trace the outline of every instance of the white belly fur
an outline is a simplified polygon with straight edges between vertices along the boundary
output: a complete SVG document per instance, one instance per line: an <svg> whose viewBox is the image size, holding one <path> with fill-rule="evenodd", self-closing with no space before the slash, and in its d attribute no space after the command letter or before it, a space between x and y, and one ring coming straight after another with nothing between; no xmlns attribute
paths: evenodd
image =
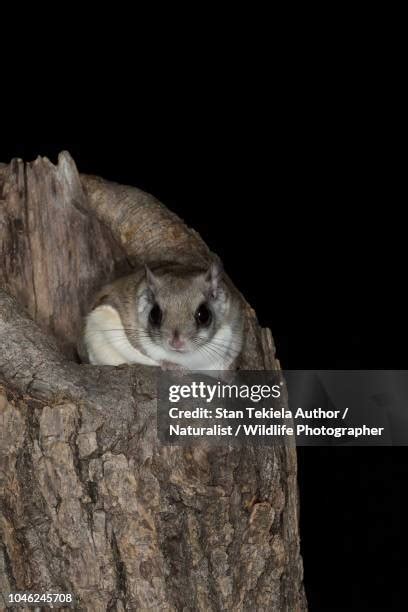
<svg viewBox="0 0 408 612"><path fill-rule="evenodd" d="M101 305L91 312L87 319L85 329L85 342L87 349L90 363L96 365L118 365L126 363L138 363L146 365L154 365L158 367L159 363L143 354L131 345L126 336L121 319L117 311L113 307L106 305Z"/></svg>

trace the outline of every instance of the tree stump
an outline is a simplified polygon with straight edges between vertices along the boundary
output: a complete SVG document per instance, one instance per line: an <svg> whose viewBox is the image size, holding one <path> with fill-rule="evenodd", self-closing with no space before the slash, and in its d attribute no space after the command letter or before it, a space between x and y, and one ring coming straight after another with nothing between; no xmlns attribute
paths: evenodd
<svg viewBox="0 0 408 612"><path fill-rule="evenodd" d="M89 611L158 610L259 610L296 612L306 610L299 549L296 453L294 447L171 447L160 445L156 436L156 369L144 366L98 367L80 364L75 349L82 317L90 297L102 283L130 270L136 262L150 263L163 259L179 262L208 262L211 254L199 236L156 199L138 189L79 174L69 153L63 152L56 167L44 157L28 164L18 159L0 167L0 606L7 607L1 596L14 591L55 591L75 593L76 609ZM246 369L279 369L270 330L259 328L254 311L246 305L246 337L241 366Z"/></svg>

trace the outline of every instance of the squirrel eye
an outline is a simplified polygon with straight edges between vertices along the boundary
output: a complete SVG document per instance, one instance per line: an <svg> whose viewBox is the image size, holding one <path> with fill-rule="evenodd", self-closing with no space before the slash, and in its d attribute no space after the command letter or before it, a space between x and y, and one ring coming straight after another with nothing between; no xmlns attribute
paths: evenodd
<svg viewBox="0 0 408 612"><path fill-rule="evenodd" d="M211 323L212 318L212 314L210 310L205 303L202 303L198 308L195 315L195 318L198 325L207 326Z"/></svg>
<svg viewBox="0 0 408 612"><path fill-rule="evenodd" d="M159 326L162 320L162 312L158 304L156 303L155 303L152 308L149 314L149 319L150 323L154 326Z"/></svg>

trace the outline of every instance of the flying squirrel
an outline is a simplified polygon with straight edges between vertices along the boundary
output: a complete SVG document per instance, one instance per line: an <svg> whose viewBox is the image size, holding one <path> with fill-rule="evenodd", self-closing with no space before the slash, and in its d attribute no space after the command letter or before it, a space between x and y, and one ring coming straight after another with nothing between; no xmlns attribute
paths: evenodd
<svg viewBox="0 0 408 612"><path fill-rule="evenodd" d="M80 345L89 363L96 365L115 365L137 363L169 369L202 370L224 370L231 369L242 348L243 336L243 303L241 297L224 273L220 262L214 259L207 269L178 264L161 263L153 267L140 267L131 274L106 285L99 291L85 320Z"/></svg>

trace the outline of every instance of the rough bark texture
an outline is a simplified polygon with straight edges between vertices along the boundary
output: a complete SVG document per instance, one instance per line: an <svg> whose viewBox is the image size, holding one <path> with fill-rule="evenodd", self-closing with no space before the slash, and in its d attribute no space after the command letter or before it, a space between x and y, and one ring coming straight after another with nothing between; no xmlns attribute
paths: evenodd
<svg viewBox="0 0 408 612"><path fill-rule="evenodd" d="M295 448L287 447L163 447L156 440L156 369L141 366L97 367L78 364L73 358L80 320L92 291L104 281L128 270L136 260L208 261L210 253L198 235L150 195L94 177L80 176L70 156L63 152L56 167L44 158L28 164L18 160L0 167L0 362L0 594L18 590L42 591L54 589L72 592L79 598L77 610L262 610L295 612L306 610L299 545ZM279 368L270 332L259 328L253 309L246 307L246 341L241 366L248 369Z"/></svg>

